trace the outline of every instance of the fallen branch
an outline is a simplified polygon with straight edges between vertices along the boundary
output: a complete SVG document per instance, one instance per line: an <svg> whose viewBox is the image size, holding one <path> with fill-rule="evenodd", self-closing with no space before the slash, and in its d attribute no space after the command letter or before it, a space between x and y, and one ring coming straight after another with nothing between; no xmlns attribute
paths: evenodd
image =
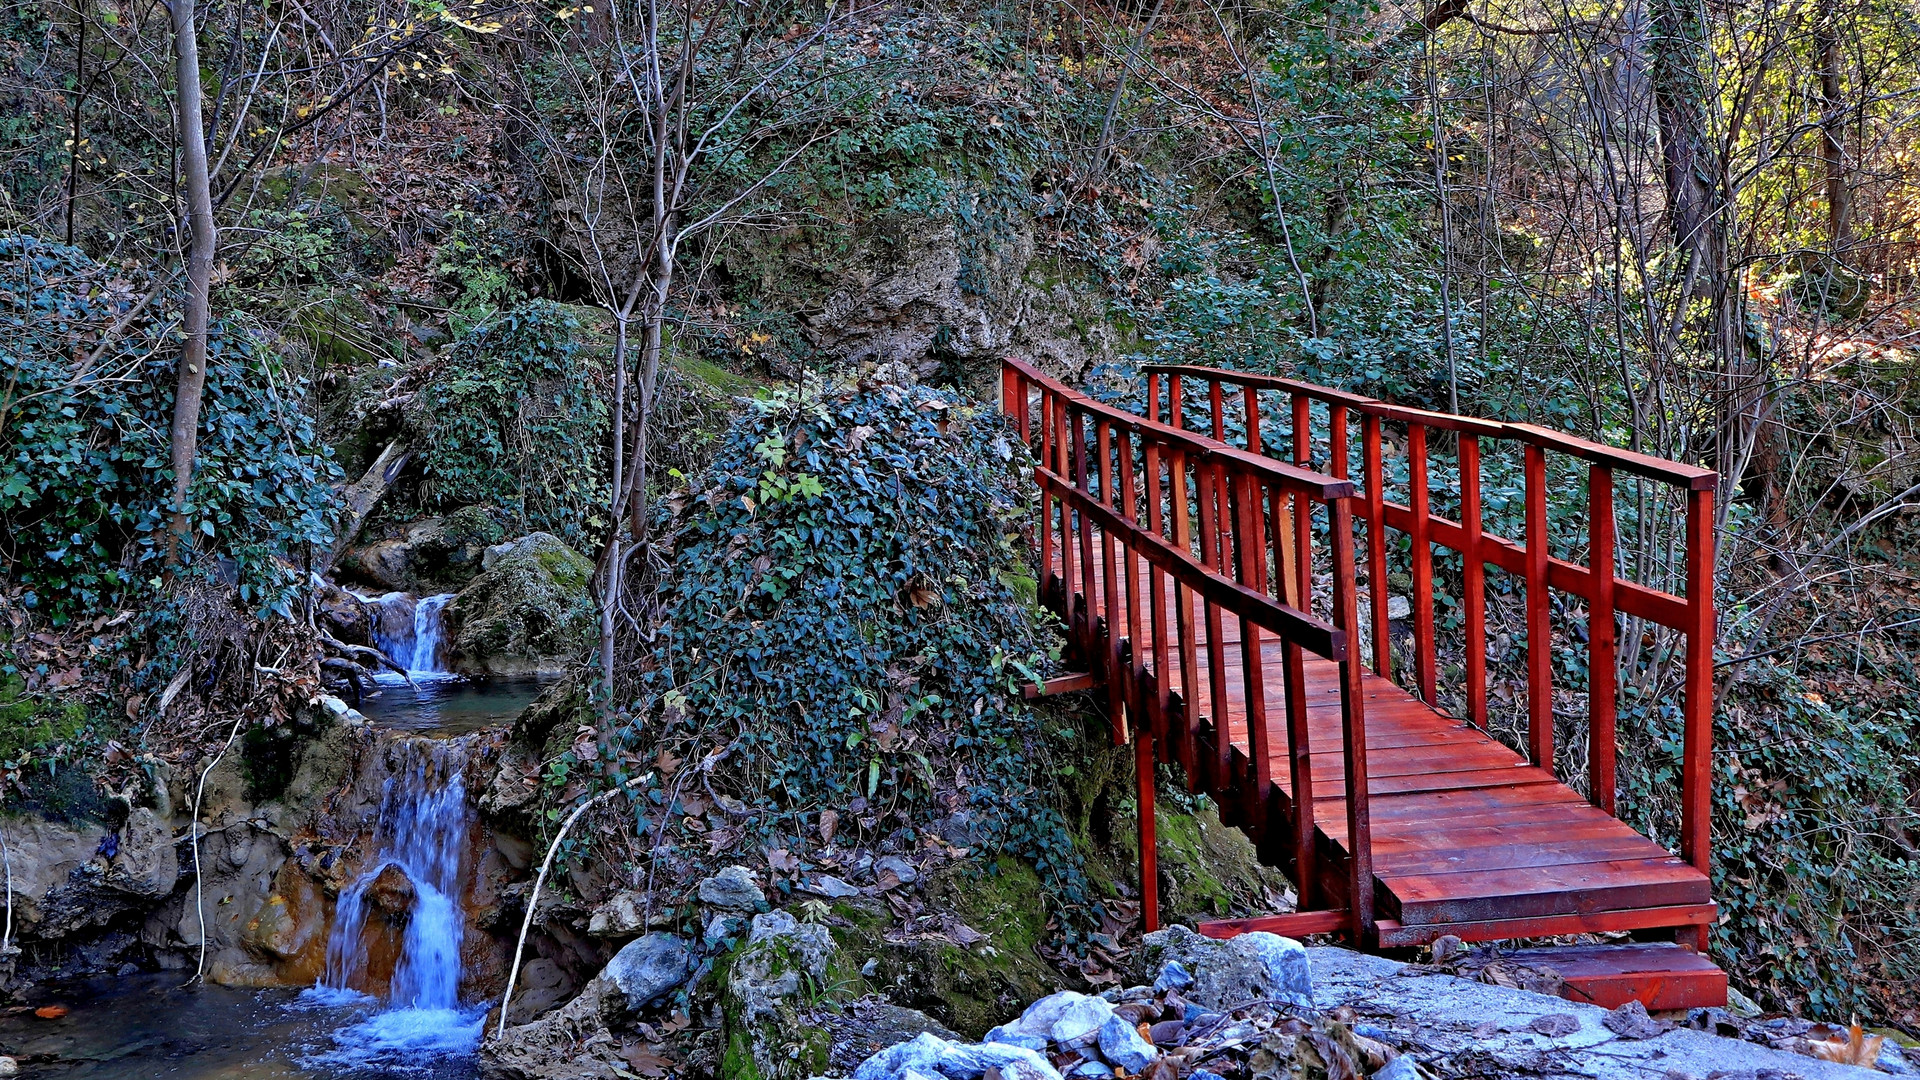
<svg viewBox="0 0 1920 1080"><path fill-rule="evenodd" d="M350 658L371 657L374 666L388 668L402 675L411 687L414 684L409 671L394 661L382 651L374 647L348 644L340 641L323 632L318 632L318 638L325 645Z"/></svg>
<svg viewBox="0 0 1920 1080"><path fill-rule="evenodd" d="M203 978L207 947L204 908L204 874L202 868L201 849L200 814L205 783L212 770L217 766L236 738L245 717L244 712L236 718L225 743L200 776L196 789L190 828L193 834L193 859L195 874L195 902L199 931L199 950L195 973L184 985L189 985Z"/></svg>
<svg viewBox="0 0 1920 1080"><path fill-rule="evenodd" d="M615 795L651 779L654 774L650 772L635 777L584 802L566 818L548 849L537 874L528 900L522 926L519 933L507 984L501 1001L499 1022L496 1031L496 1037L503 1037L507 1024L509 1005L514 989L523 954L524 947L537 907L539 896L561 842L584 813Z"/></svg>

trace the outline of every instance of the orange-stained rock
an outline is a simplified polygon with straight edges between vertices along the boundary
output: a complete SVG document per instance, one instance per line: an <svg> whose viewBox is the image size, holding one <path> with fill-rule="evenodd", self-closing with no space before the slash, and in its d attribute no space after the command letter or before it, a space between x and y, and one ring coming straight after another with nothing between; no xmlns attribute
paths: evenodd
<svg viewBox="0 0 1920 1080"><path fill-rule="evenodd" d="M274 966L277 978L286 985L308 985L317 981L324 969L330 913L325 896L312 878L290 859L276 875L275 890L248 923L243 934L243 944L258 957Z"/></svg>
<svg viewBox="0 0 1920 1080"><path fill-rule="evenodd" d="M365 903L392 924L404 926L409 918L417 898L414 883L398 865L388 864L380 870L363 894Z"/></svg>

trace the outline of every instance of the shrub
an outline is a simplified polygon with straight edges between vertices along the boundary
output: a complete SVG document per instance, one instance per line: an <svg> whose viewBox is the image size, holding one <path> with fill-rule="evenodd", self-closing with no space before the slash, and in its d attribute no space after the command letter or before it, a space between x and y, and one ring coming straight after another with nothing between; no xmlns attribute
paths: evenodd
<svg viewBox="0 0 1920 1080"><path fill-rule="evenodd" d="M21 235L0 237L0 338L8 381L0 389L0 549L8 577L27 588L22 600L57 623L123 603L164 552L172 479L168 450L178 336L177 298L165 295L134 316L90 369L84 362L134 305L140 290L75 249ZM188 516L206 567L236 584L242 599L260 611L284 611L302 577L294 567L304 546L330 543L331 482L340 475L305 409L306 382L283 368L258 331L236 320L217 320L210 333L208 370Z"/></svg>
<svg viewBox="0 0 1920 1080"><path fill-rule="evenodd" d="M441 511L477 503L505 508L522 531L550 531L576 547L588 547L602 525L608 499L605 458L610 416L580 323L566 307L547 301L530 301L473 327L449 346L436 376L420 391L408 423L424 472L420 496L424 509Z"/></svg>
<svg viewBox="0 0 1920 1080"><path fill-rule="evenodd" d="M1022 453L990 410L951 393L920 387L811 384L758 401L732 425L713 464L659 523L671 541L672 563L657 594L664 620L631 695L641 699L612 732L612 752L626 768L656 760L663 744L684 759L728 746L727 783L750 809L734 828L770 847L818 833L825 810L842 815L841 836L898 836L910 843L963 810L972 848L1030 859L1061 906L1088 904L1085 881L1055 798L1053 750L1078 735L1025 704L1018 690L1046 655L1020 528L1031 513ZM663 807L675 797L658 779L649 799ZM698 858L710 838L680 855Z"/></svg>

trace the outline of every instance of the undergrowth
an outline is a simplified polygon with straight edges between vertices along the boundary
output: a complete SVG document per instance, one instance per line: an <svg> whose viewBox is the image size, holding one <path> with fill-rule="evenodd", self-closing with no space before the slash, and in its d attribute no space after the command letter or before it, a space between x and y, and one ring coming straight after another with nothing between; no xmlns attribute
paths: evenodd
<svg viewBox="0 0 1920 1080"><path fill-rule="evenodd" d="M726 432L712 465L664 509L658 523L672 557L659 585L659 631L599 752L613 781L650 771L636 810L655 869L766 850L782 871L803 872L816 838L832 843L940 848L955 821L964 821L974 854L1028 860L1061 910L1086 912L1092 898L1054 794L1055 758L1079 733L1025 704L1018 690L1049 657L1020 531L1029 514L1024 455L990 409L949 392L916 386L810 382L754 401ZM588 743L553 763L547 779L564 781ZM687 820L718 803L720 827L690 828Z"/></svg>

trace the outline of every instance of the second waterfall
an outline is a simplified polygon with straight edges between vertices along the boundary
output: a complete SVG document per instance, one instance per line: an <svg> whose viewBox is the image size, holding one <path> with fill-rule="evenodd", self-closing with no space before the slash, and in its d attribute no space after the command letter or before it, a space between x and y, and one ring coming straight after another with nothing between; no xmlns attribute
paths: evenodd
<svg viewBox="0 0 1920 1080"><path fill-rule="evenodd" d="M368 1063L421 1054L469 1051L479 1041L482 1007L464 1007L459 997L465 917L459 903L464 889L463 865L471 819L465 780L466 750L463 740L414 738L390 746L394 767L385 784L369 859L358 878L340 893L327 948L325 972L311 996L324 1002L385 997L377 1012L335 1034L339 1049L327 1056ZM400 940L397 956L377 945L397 931Z"/></svg>

